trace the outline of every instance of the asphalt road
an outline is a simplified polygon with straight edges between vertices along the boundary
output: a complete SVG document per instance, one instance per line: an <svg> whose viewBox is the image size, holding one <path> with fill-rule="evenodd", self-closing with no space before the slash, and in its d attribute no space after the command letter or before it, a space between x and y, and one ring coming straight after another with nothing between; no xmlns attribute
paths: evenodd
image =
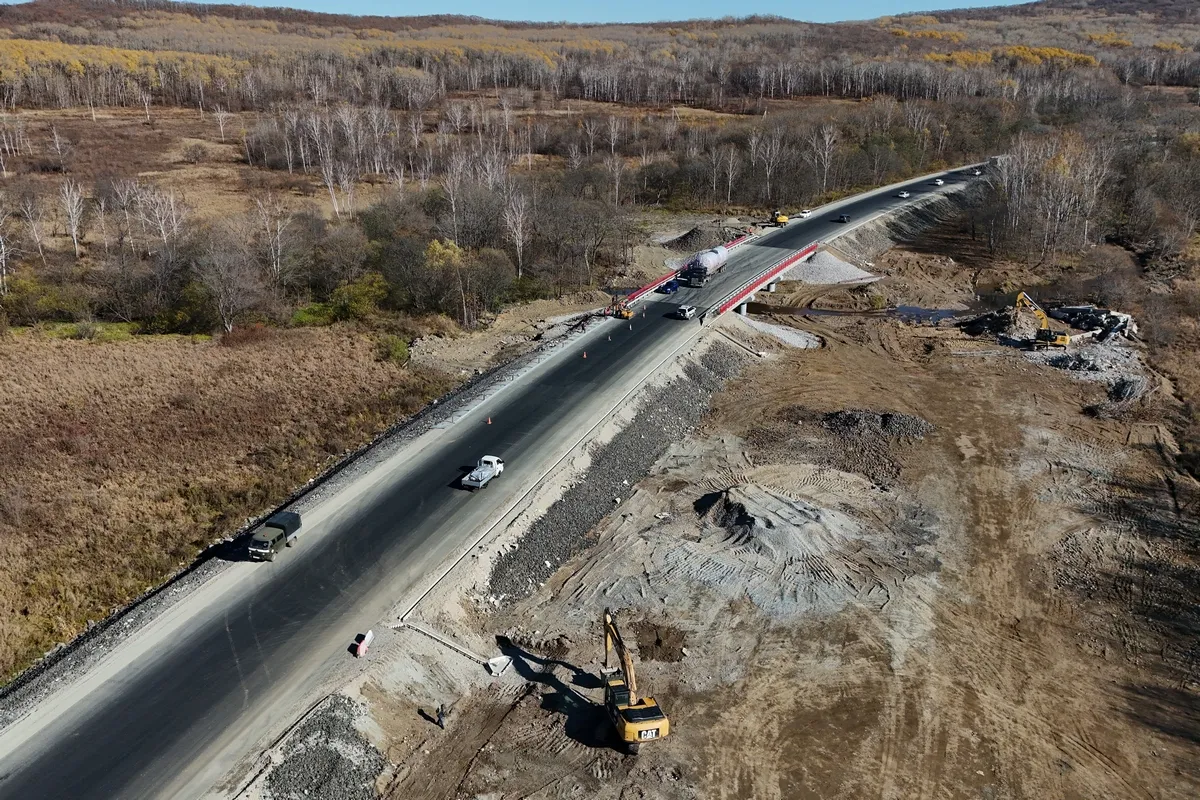
<svg viewBox="0 0 1200 800"><path fill-rule="evenodd" d="M0 754L0 798L123 798L193 796L212 783L204 765L223 736L242 727L267 730L283 721L280 710L313 693L329 664L350 656L329 642L351 643L349 632L373 624L408 584L427 574L424 567L466 542L484 513L539 477L523 464L540 447L565 446L583 410L649 352L696 323L671 319L668 312L683 303L706 307L782 256L845 227L831 220L843 212L855 221L904 204L891 193L846 204L832 212L796 223L733 250L727 270L701 289L682 288L675 296L651 295L633 326L606 321L606 335L589 340L587 359L565 352L479 410L493 419L490 425L468 420L469 436L453 429L371 500L336 518L332 529L281 554L277 562L237 566L249 571L241 590L228 594L223 610L207 616L130 669L121 672L12 751ZM503 456L509 468L494 487L472 494L453 487L457 478L484 452ZM926 182L909 187L915 196L935 188ZM947 184L966 179L951 175Z"/></svg>

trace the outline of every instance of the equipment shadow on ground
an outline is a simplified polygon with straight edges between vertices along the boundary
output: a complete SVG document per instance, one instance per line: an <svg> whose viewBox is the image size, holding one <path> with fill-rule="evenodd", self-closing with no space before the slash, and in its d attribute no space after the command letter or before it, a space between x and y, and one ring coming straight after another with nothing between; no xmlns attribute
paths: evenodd
<svg viewBox="0 0 1200 800"><path fill-rule="evenodd" d="M564 731L570 738L588 747L617 749L617 742L603 706L593 702L574 688L597 689L602 685L598 677L565 661L541 657L518 647L507 636L497 635L496 640L502 654L512 659L512 665L523 679L554 691L542 694L542 708L565 717ZM571 672L570 684L565 683L554 671L558 666Z"/></svg>

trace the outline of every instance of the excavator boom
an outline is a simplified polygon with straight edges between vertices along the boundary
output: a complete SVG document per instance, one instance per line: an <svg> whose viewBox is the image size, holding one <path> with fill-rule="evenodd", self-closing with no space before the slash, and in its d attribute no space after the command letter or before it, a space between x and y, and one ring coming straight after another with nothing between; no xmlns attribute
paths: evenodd
<svg viewBox="0 0 1200 800"><path fill-rule="evenodd" d="M630 694L630 703L637 704L636 676L632 658L608 609L604 613L605 652L604 665L606 670L610 670L608 658L610 652L614 652L619 662L619 668Z"/></svg>
<svg viewBox="0 0 1200 800"><path fill-rule="evenodd" d="M605 691L605 708L616 729L618 736L631 753L636 753L641 742L654 740L666 737L670 731L669 720L652 697L639 697L637 693L636 676L632 657L609 610L605 609L603 617L604 652L602 675ZM617 666L610 666L609 653L615 653Z"/></svg>
<svg viewBox="0 0 1200 800"><path fill-rule="evenodd" d="M1070 343L1070 338L1067 334L1057 333L1051 329L1048 315L1028 294L1023 291L1016 296L1015 305L1017 309L1025 308L1033 313L1039 322L1039 329L1031 345L1035 350L1040 345L1044 347L1056 346L1066 348Z"/></svg>

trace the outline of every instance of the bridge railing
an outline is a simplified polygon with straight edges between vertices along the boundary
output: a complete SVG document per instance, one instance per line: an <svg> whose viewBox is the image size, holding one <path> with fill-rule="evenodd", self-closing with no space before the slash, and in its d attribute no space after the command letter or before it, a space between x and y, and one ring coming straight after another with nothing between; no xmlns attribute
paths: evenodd
<svg viewBox="0 0 1200 800"><path fill-rule="evenodd" d="M749 296L792 266L814 254L819 246L820 242L815 242L798 251L792 253L776 262L760 273L729 293L707 309L702 318L702 323L717 317L743 302Z"/></svg>

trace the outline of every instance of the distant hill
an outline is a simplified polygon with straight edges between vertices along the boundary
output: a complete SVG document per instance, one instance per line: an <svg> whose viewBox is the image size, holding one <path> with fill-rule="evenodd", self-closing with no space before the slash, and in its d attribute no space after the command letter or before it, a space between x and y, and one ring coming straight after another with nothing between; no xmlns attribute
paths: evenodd
<svg viewBox="0 0 1200 800"><path fill-rule="evenodd" d="M37 0L0 8L0 101L8 105L138 104L145 94L158 102L187 106L207 97L237 108L255 108L316 93L357 102L375 101L414 107L443 92L517 87L563 97L657 105L676 104L723 107L748 100L814 94L855 98L884 93L900 97L944 98L958 94L1008 96L1025 82L1054 80L1068 69L1091 84L1153 83L1193 87L1200 82L1200 10L1185 0L1053 0L1016 6L885 17L870 21L819 25L771 17L632 24L581 25L491 21L462 16L356 17L280 8L176 3L159 0Z"/></svg>

